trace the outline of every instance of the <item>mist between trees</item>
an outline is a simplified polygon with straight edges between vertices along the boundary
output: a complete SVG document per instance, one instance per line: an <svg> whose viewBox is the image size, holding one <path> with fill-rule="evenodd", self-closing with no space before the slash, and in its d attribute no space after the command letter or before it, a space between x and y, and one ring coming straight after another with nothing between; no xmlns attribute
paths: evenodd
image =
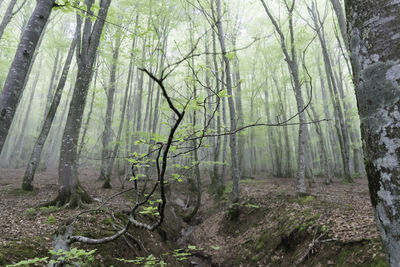
<svg viewBox="0 0 400 267"><path fill-rule="evenodd" d="M398 121L397 111L399 70L396 55L368 47L383 44L393 39L375 33L383 27L376 23L371 26L371 34L360 38L364 29L360 26L373 15L356 13L369 4L389 16L384 6L391 5L392 10L400 11L399 4L388 1L373 1L340 3L340 0L284 1L257 1L189 0L157 1L108 0L62 1L47 0L29 1L1 0L0 49L0 166L4 169L26 169L24 177L19 177L23 190L33 190L35 173L51 169L58 169L58 197L49 201L48 205L84 206L94 201L78 180L79 169L98 169L100 184L104 188L133 186L137 192L136 205L132 208L127 225L116 236L100 241L74 236L70 240L89 243L108 242L124 234L130 226L153 230L162 224L166 202L165 182L187 182L197 193L195 207L182 217L187 221L194 217L201 203L202 187L208 186L217 199L222 197L226 183L233 181L230 210L233 214L240 200L240 180L261 175L297 180L297 193L307 194L309 184L322 179L327 185L337 180L347 183L368 175L373 203L383 235L392 266L399 263L400 236L392 224L399 215L398 186L392 187L383 176L398 182L397 144L390 147L391 134L386 140L383 131ZM138 221L134 213L154 195L160 194L157 222L152 225ZM367 173L364 164L359 115L354 84L356 85L361 117L368 118L362 125L365 143L374 143L366 155ZM392 165L377 155L382 152L394 160ZM393 212L384 211L389 204L388 195L392 194ZM383 110L388 111L387 116L370 118ZM395 13L393 21L398 22L400 13ZM364 94L370 94L367 106ZM383 152L379 144L387 145Z"/></svg>

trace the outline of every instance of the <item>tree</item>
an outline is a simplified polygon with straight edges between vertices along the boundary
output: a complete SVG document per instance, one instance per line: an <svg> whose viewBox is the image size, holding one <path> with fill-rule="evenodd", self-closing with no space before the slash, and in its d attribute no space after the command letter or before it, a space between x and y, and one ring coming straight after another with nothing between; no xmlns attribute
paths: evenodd
<svg viewBox="0 0 400 267"><path fill-rule="evenodd" d="M24 0L24 2L19 6L15 12L13 12L13 10L17 2L17 0L11 0L8 5L6 12L0 24L0 41L2 37L5 29L12 19L21 9L25 4L27 1L28 0Z"/></svg>
<svg viewBox="0 0 400 267"><path fill-rule="evenodd" d="M62 139L60 158L58 183L59 187L59 194L52 203L67 204L71 207L78 206L85 202L90 202L91 200L84 188L79 183L77 170L78 166L78 158L77 158L79 134L89 86L92 78L93 70L96 54L100 39L107 15L111 0L101 0L100 7L97 18L93 24L93 13L91 10L94 0L84 0L87 7L87 14L83 28L83 34L79 28L82 24L82 20L80 16L77 17L78 21L78 42L76 50L78 61L78 68L74 91L70 105L67 120Z"/></svg>
<svg viewBox="0 0 400 267"><path fill-rule="evenodd" d="M306 147L307 137L306 132L307 130L306 119L304 111L304 102L302 96L302 88L299 76L299 70L297 54L295 46L293 23L293 14L296 2L293 0L291 4L284 2L288 13L290 38L290 47L287 47L285 35L270 11L270 8L266 4L264 0L261 1L266 12L280 38L280 43L293 81L299 119L300 124L298 134L299 134L298 145L298 160L297 183L297 192L302 193L306 193L305 175L306 161Z"/></svg>
<svg viewBox="0 0 400 267"><path fill-rule="evenodd" d="M102 160L101 173L99 179L100 181L104 181L103 188L111 188L111 180L112 168L111 161L114 157L113 152L111 147L112 135L112 116L114 103L114 99L116 88L116 82L117 66L119 54L120 47L122 42L121 37L122 32L118 31L115 35L116 36L114 45L112 48L112 58L110 78L109 83L107 95L107 104L105 122L102 138L103 151L102 152Z"/></svg>
<svg viewBox="0 0 400 267"><path fill-rule="evenodd" d="M32 184L36 170L38 166L40 161L40 157L45 143L49 133L59 105L64 87L66 82L69 70L75 49L76 45L76 37L72 41L65 63L62 73L61 78L56 89L55 95L51 102L49 109L46 113L44 122L41 129L40 134L36 141L29 161L27 165L23 179L22 186L22 190L32 190L33 188Z"/></svg>
<svg viewBox="0 0 400 267"><path fill-rule="evenodd" d="M238 156L236 136L236 111L233 97L228 97L228 103L230 115L230 131L233 133L229 135L230 140L231 160L231 172L233 184L233 194L232 203L237 203L239 200L239 180L240 176L239 169ZM221 0L216 0L216 4L217 16L214 20L216 22L218 37L220 45L222 56L224 62L225 78L227 93L232 96L233 94L232 86L231 67L230 61L228 57L227 52L225 41L225 36L222 24Z"/></svg>
<svg viewBox="0 0 400 267"><path fill-rule="evenodd" d="M382 240L387 252L389 262L391 266L400 266L400 185L399 181L400 173L400 161L399 157L400 141L400 116L399 112L400 100L400 56L399 31L400 19L400 1L382 0L377 1L367 0L365 1L346 1L346 14L348 25L349 39L354 82L356 87L356 94L361 122L361 130L364 143L365 162L369 185L371 201L375 212L376 221Z"/></svg>
<svg viewBox="0 0 400 267"><path fill-rule="evenodd" d="M52 9L55 3L55 0L38 0L35 8L24 30L13 61L9 70L0 98L0 154L4 145L10 126L15 114L16 109L19 103L24 87L34 54L42 32L49 18Z"/></svg>

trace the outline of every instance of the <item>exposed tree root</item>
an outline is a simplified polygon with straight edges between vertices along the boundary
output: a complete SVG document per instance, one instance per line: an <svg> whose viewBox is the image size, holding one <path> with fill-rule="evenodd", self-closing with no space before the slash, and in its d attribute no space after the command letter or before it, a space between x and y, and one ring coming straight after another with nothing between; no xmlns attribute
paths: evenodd
<svg viewBox="0 0 400 267"><path fill-rule="evenodd" d="M65 208L86 208L88 204L92 204L93 200L86 191L81 185L77 185L75 189L71 192L60 191L57 197L53 200L40 205L40 207L58 206L62 206Z"/></svg>

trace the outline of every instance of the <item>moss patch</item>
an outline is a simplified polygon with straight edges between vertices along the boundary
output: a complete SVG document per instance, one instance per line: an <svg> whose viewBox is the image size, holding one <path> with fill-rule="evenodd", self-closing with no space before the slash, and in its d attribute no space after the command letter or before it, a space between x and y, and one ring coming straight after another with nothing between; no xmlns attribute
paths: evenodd
<svg viewBox="0 0 400 267"><path fill-rule="evenodd" d="M5 244L4 246L0 247L0 265L2 266L19 262L23 260L30 259L37 257L44 257L49 256L47 248L43 245L44 243L44 239L40 237L28 237L30 238L25 238L19 241L11 241Z"/></svg>
<svg viewBox="0 0 400 267"><path fill-rule="evenodd" d="M25 191L20 188L15 188L7 191L7 194L11 196L20 197L30 196L34 196L38 193L37 192L36 190L30 191Z"/></svg>

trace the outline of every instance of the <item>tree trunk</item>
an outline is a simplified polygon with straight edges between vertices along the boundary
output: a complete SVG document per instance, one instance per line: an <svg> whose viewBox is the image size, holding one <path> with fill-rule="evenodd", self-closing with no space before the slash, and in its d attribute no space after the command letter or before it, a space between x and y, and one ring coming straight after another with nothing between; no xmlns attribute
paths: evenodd
<svg viewBox="0 0 400 267"><path fill-rule="evenodd" d="M55 2L55 0L38 0L35 9L32 14L27 25L24 30L21 40L19 44L4 85L3 90L0 96L0 154L1 152L17 107L21 97L27 77L37 45Z"/></svg>
<svg viewBox="0 0 400 267"><path fill-rule="evenodd" d="M24 2L19 6L15 12L13 12L15 6L18 0L11 0L8 5L7 9L3 18L0 24L0 40L1 40L4 33L4 31L7 26L11 21L11 20L17 12L18 13L23 6L26 2L28 0L24 0Z"/></svg>
<svg viewBox="0 0 400 267"><path fill-rule="evenodd" d="M400 33L400 2L389 0L366 0L362 1L346 1L346 10L350 40L351 57L356 94L361 122L361 129L364 147L366 168L368 178L371 201L375 212L376 222L386 249L390 266L400 266L400 187L399 183L400 175L400 161L399 157L400 143L400 117L399 112L400 100L400 53L400 45L399 41Z"/></svg>
<svg viewBox="0 0 400 267"><path fill-rule="evenodd" d="M213 149L214 155L213 159L215 163L219 160L222 142L222 138L218 135L221 133L221 120L222 102L220 98L216 95L216 100L219 106L218 110L219 114L217 116L217 132L218 136L216 138L216 144L214 150ZM214 71L215 75L216 89L219 93L223 88L223 84L221 84L219 76L220 73L217 58L217 48L216 35L214 30L212 33L213 58ZM212 183L214 183L215 191L218 199L223 196L224 183L223 178L224 180L224 174L220 173L218 164L214 164L213 171L213 178ZM223 115L225 119L225 109Z"/></svg>
<svg viewBox="0 0 400 267"><path fill-rule="evenodd" d="M102 158L101 173L98 181L104 181L102 188L111 188L111 175L112 169L110 165L112 158L116 156L111 154L113 152L110 144L112 140L112 114L114 103L114 99L116 87L116 80L117 64L119 55L119 51L121 43L121 37L118 33L115 42L115 46L113 49L113 54L109 85L109 89L107 93L107 104L104 129L102 136Z"/></svg>
<svg viewBox="0 0 400 267"><path fill-rule="evenodd" d="M60 102L63 90L65 86L66 81L76 45L76 38L74 38L71 45L62 73L60 80L56 89L55 95L52 101L47 114L43 123L40 134L36 141L29 161L26 168L25 173L23 177L22 188L24 190L32 190L33 188L32 184L37 167L40 161L40 157L46 140L50 131L54 118Z"/></svg>
<svg viewBox="0 0 400 267"><path fill-rule="evenodd" d="M222 55L225 67L225 77L227 92L231 97L228 98L228 103L230 115L230 129L231 133L229 137L230 141L231 161L231 171L233 186L232 192L233 194L232 203L237 203L239 200L239 180L240 176L238 166L238 154L236 140L236 111L234 102L233 97L232 82L231 73L231 68L230 61L227 56L227 52L225 42L225 36L222 25L222 21L221 0L216 0L217 16L216 22Z"/></svg>
<svg viewBox="0 0 400 267"><path fill-rule="evenodd" d="M102 31L104 26L111 0L101 0L98 17L93 26L91 17L85 18L84 30L81 38L79 29L77 53L79 54L77 77L68 115L66 124L63 135L60 154L59 175L58 183L59 185L59 194L54 202L58 202L62 205L67 203L70 207L79 206L83 203L87 203L92 200L79 182L78 177L78 162L77 153L79 134L88 91L93 71L93 66ZM86 0L87 9L90 11L94 0ZM78 16L78 24L81 25L81 20Z"/></svg>
<svg viewBox="0 0 400 267"><path fill-rule="evenodd" d="M330 92L335 114L335 126L337 133L341 150L343 167L344 175L343 181L348 182L353 182L350 171L350 143L349 136L345 121L345 117L343 113L342 105L340 99L338 90L338 86L336 82L332 68L331 60L330 59L324 32L324 26L318 23L318 15L315 10L314 6L309 10L312 16L315 27L317 30L317 34L321 45L325 69L327 75L328 83L328 87Z"/></svg>
<svg viewBox="0 0 400 267"><path fill-rule="evenodd" d="M331 3L337 17L338 22L342 38L343 38L345 45L347 51L349 51L349 44L347 30L346 24L346 20L343 8L342 9L342 4L340 0L330 0Z"/></svg>
<svg viewBox="0 0 400 267"><path fill-rule="evenodd" d="M290 45L290 53L286 43L286 39L280 27L270 12L270 11L264 0L261 0L265 10L280 38L281 47L285 56L286 61L290 70L291 77L293 81L297 110L299 118L298 143L298 156L297 163L298 161L297 180L297 193L306 193L305 174L305 159L306 147L305 149L306 141L306 132L307 128L302 95L302 90L299 75L298 64L295 46L293 23L293 13L295 5L295 0L290 5L286 1L285 3L288 14L289 25Z"/></svg>

